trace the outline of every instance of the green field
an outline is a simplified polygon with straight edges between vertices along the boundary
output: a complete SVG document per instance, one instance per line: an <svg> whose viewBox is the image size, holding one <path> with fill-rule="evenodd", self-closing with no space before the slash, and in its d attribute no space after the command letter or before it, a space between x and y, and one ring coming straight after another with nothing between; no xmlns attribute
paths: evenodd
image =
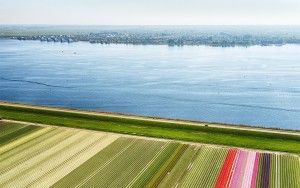
<svg viewBox="0 0 300 188"><path fill-rule="evenodd" d="M200 149L197 156L194 160L193 167L186 176L186 178L181 182L180 186L188 188L189 187L213 187L214 185L220 169L223 163L227 150L225 149L204 147Z"/></svg>
<svg viewBox="0 0 300 188"><path fill-rule="evenodd" d="M68 187L110 187L114 188L137 187L166 187L207 188L214 187L220 174L220 170L224 164L226 156L230 148L197 144L188 144L180 142L159 139L136 137L118 134L51 126L40 127L31 125L11 123L0 121L1 138L10 138L0 146L0 187L6 188L15 187L51 187L55 188ZM267 153L271 156L270 169L270 175L266 178L263 174L264 169L261 164L264 158L260 159L258 169L256 187L261 187L262 181L269 183L269 188L283 187L296 188L300 187L300 157L294 154L278 153ZM246 182L250 178L242 175L251 169L244 168L239 178L241 182ZM248 156L252 151L242 149L234 149L245 152ZM254 166L254 163L248 162L246 156L244 165L248 163ZM266 154L256 151L261 156Z"/></svg>
<svg viewBox="0 0 300 188"><path fill-rule="evenodd" d="M295 153L300 153L300 136L283 134L253 131L233 129L218 128L206 126L200 126L161 122L114 117L66 112L19 107L5 106L7 105L0 104L0 114L3 119L7 119L30 122L77 128L119 133L144 136L179 140L196 142L240 147L267 150Z"/></svg>

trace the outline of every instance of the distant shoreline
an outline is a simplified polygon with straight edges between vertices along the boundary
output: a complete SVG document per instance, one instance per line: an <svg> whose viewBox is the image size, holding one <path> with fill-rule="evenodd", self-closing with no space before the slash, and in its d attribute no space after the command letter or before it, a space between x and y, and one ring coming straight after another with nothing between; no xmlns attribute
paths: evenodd
<svg viewBox="0 0 300 188"><path fill-rule="evenodd" d="M36 41L46 43L59 43L61 44L66 43L70 44L71 43L75 43L80 42L92 44L111 45L124 45L143 46L162 46L175 47L194 46L200 46L222 48L231 48L238 47L247 48L255 46L264 47L270 47L275 46L279 47L289 45L300 45L300 43L292 43L278 44L274 44L262 45L258 44L248 45L244 45L226 46L221 46L202 44L195 44L181 45L177 45L159 44L143 44L125 43L101 43L85 41L81 41L65 42L44 41L43 41L36 39L23 39L25 40L15 38L13 37L14 38L9 37L9 38L0 37L0 40L7 40L26 41Z"/></svg>
<svg viewBox="0 0 300 188"><path fill-rule="evenodd" d="M108 42L96 41L80 40L76 40L72 38L67 38L63 39L59 37L58 35L56 39L51 39L47 41L47 39L43 39L32 37L15 37L17 36L9 37L1 37L0 35L0 39L24 41L37 41L49 43L69 43L86 42L92 44L101 44L108 45L112 44L119 45L117 44L128 45L137 45L148 46L152 45L154 46L158 45L165 46L173 47L192 46L198 46L219 47L225 48L232 47L246 47L244 48L255 46L260 46L262 47L266 46L266 47L271 46L275 46L296 45L300 45L300 41L299 43L282 43L258 44L252 44L248 45L242 44L233 44L235 45L229 44L224 45L220 44L198 44L194 43L186 44L173 44L171 45L166 42L167 43L135 43L115 42Z"/></svg>
<svg viewBox="0 0 300 188"><path fill-rule="evenodd" d="M0 25L0 38L5 38L23 40L36 40L50 42L56 42L69 43L81 41L104 44L122 44L145 45L157 45L180 46L186 46L193 45L197 46L201 45L217 47L252 46L256 45L263 46L294 44L300 44L300 26L58 26L36 25Z"/></svg>

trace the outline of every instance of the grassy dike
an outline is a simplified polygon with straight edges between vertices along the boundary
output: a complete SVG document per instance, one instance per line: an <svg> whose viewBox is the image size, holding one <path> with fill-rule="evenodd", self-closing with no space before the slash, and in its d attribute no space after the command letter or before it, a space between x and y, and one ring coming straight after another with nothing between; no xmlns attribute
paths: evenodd
<svg viewBox="0 0 300 188"><path fill-rule="evenodd" d="M42 109L34 109L29 106L27 107L21 107L9 106L4 104L0 104L0 116L4 119L22 121L45 124L68 127L86 129L103 131L127 134L170 139L195 142L230 146L266 150L294 153L300 154L300 136L283 134L251 131L244 130L219 128L181 124L130 119L115 117L110 117L98 115L83 114L70 112L65 112Z"/></svg>

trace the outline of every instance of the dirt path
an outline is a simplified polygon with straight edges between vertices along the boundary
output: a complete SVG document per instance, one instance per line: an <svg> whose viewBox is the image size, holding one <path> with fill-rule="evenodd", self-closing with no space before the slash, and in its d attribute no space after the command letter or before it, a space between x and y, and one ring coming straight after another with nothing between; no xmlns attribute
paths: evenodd
<svg viewBox="0 0 300 188"><path fill-rule="evenodd" d="M114 113L103 112L87 111L80 110L55 107L37 106L24 104L12 103L4 102L0 101L0 106L4 106L19 107L34 109L45 110L53 111L66 112L82 114L99 116L112 117L137 120L142 120L156 122L161 122L179 124L186 125L203 126L208 125L209 127L220 128L228 129L241 130L254 131L258 132L273 133L281 134L292 135L300 136L300 131L283 130L279 130L268 128L250 127L237 125L223 124L212 123L204 122L197 122L185 120L163 119L165 118L150 117L120 114Z"/></svg>

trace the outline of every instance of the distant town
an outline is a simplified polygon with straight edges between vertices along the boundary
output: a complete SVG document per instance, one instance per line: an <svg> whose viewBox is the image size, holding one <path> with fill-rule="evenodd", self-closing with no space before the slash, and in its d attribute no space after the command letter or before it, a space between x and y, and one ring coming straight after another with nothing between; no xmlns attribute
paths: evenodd
<svg viewBox="0 0 300 188"><path fill-rule="evenodd" d="M14 26L2 25L0 28L0 38L5 38L21 40L38 40L42 42L54 42L69 43L81 41L86 41L91 43L112 44L123 44L146 45L167 45L172 46L195 45L203 45L223 47L244 46L261 45L259 46L294 44L300 44L300 27L294 26L287 27L273 26Z"/></svg>

